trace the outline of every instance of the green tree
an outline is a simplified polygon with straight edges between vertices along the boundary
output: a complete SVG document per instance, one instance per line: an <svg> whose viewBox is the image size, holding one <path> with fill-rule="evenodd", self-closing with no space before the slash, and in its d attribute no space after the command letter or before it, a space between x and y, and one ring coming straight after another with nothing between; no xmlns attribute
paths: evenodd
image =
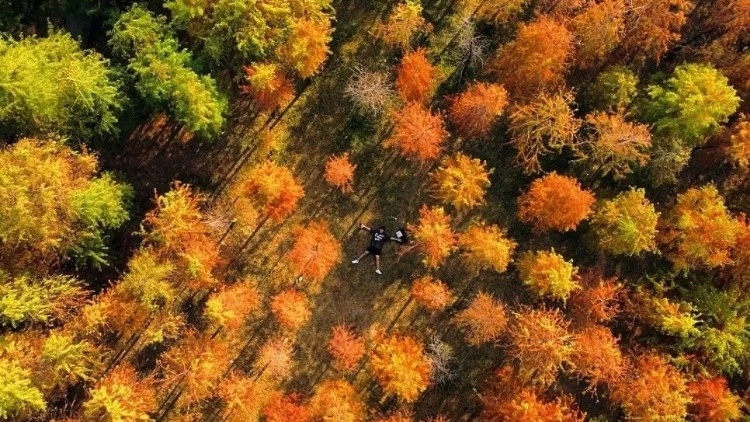
<svg viewBox="0 0 750 422"><path fill-rule="evenodd" d="M224 123L224 114L227 107L227 100L218 90L215 82L209 75L200 75L190 68L192 58L189 52L181 49L175 36L161 16L156 17L144 7L135 5L117 19L109 35L109 45L118 58L127 63L127 70L135 79L135 87L139 94L153 107L169 110L176 120L187 127L191 131L202 136L212 137L218 134Z"/></svg>
<svg viewBox="0 0 750 422"><path fill-rule="evenodd" d="M657 232L657 224L659 215L654 206L646 197L644 189L632 189L618 194L614 199L602 201L597 207L591 220L601 248L606 251L618 255L636 255L644 251L657 251L655 239Z"/></svg>
<svg viewBox="0 0 750 422"><path fill-rule="evenodd" d="M13 419L18 420L23 419L23 414L28 416L28 412L46 410L46 405L43 395L39 389L32 385L29 371L23 368L16 362L4 358L0 358L0 418L7 420Z"/></svg>
<svg viewBox="0 0 750 422"><path fill-rule="evenodd" d="M0 127L4 126L3 132L13 136L24 135L28 136L58 133L86 143L91 137L110 134L115 131L119 112L122 106L122 99L112 72L108 68L108 62L98 53L84 51L69 34L53 31L47 38L27 37L17 41L4 37L0 39Z"/></svg>
<svg viewBox="0 0 750 422"><path fill-rule="evenodd" d="M650 85L647 90L648 98L643 107L644 118L653 124L654 131L658 135L675 137L682 140L686 146L691 148L703 144L707 135L711 133L732 114L737 110L740 100L734 88L729 85L727 78L709 64L684 64L675 69L673 76L660 85Z"/></svg>
<svg viewBox="0 0 750 422"><path fill-rule="evenodd" d="M96 349L86 341L76 341L72 336L59 332L53 332L44 341L39 357L40 367L43 372L41 383L46 390L59 386L66 387L82 380L89 380L94 370L97 366Z"/></svg>
<svg viewBox="0 0 750 422"><path fill-rule="evenodd" d="M47 324L55 320L60 320L86 296L79 281L73 278L65 276L56 276L37 280L33 280L26 276L10 277L0 273L0 325L15 327L25 324L36 323Z"/></svg>
<svg viewBox="0 0 750 422"><path fill-rule="evenodd" d="M593 108L604 111L609 110L624 110L628 108L636 96L637 92L638 78L634 72L625 66L611 66L598 75L588 92L587 101Z"/></svg>

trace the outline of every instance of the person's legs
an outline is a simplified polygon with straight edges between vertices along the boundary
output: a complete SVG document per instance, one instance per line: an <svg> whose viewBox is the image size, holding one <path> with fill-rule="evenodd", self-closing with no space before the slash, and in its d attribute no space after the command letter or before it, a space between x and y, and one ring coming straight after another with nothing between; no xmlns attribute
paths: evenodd
<svg viewBox="0 0 750 422"><path fill-rule="evenodd" d="M365 250L361 255L354 260L353 259L352 264L358 264L360 259L361 260L364 257L369 254L369 251Z"/></svg>
<svg viewBox="0 0 750 422"><path fill-rule="evenodd" d="M381 274L382 274L381 270L380 269L380 257L379 255L375 255L376 271L376 273Z"/></svg>

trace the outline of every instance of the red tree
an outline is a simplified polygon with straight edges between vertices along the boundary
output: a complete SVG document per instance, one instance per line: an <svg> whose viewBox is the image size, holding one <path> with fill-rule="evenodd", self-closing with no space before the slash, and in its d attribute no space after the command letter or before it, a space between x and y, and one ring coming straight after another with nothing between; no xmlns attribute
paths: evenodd
<svg viewBox="0 0 750 422"><path fill-rule="evenodd" d="M348 152L338 156L331 156L326 163L325 170L325 179L327 183L338 189L343 193L351 193L355 167L350 161Z"/></svg>
<svg viewBox="0 0 750 422"><path fill-rule="evenodd" d="M543 177L533 181L528 191L519 197L519 204L518 215L520 220L532 224L536 230L540 231L552 229L562 231L574 230L580 222L589 216L595 201L592 191L582 189L579 183L574 178L553 172Z"/></svg>
<svg viewBox="0 0 750 422"><path fill-rule="evenodd" d="M504 110L508 102L506 90L499 84L473 83L463 93L452 99L449 111L449 118L456 127L460 135L469 138L485 138L489 133L494 123Z"/></svg>
<svg viewBox="0 0 750 422"><path fill-rule="evenodd" d="M405 53L397 69L396 86L397 92L404 101L424 102L428 100L434 90L436 83L436 69L431 65L426 56L426 49L420 48L414 51Z"/></svg>
<svg viewBox="0 0 750 422"><path fill-rule="evenodd" d="M296 234L294 243L292 248L288 254L289 259L295 272L304 277L309 277L316 281L322 281L338 261L340 257L341 251L340 245L337 239L332 235L328 229L328 223L322 220L310 223L307 227L299 229Z"/></svg>

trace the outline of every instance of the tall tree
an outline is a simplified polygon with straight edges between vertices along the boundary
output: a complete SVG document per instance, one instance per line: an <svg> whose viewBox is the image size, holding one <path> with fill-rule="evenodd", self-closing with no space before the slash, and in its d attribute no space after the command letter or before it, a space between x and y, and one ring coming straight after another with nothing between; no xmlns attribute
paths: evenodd
<svg viewBox="0 0 750 422"><path fill-rule="evenodd" d="M558 310L525 308L513 314L513 323L509 325L510 345L510 356L517 361L519 372L519 376L522 380L543 386L547 386L553 383L563 364L568 361L573 349L572 337L568 330L569 323Z"/></svg>
<svg viewBox="0 0 750 422"><path fill-rule="evenodd" d="M274 315L282 327L294 332L300 329L309 319L311 315L311 307L309 299L305 293L293 288L282 291L272 297L270 305L271 311Z"/></svg>
<svg viewBox="0 0 750 422"><path fill-rule="evenodd" d="M245 73L245 84L241 86L242 91L250 96L259 110L268 113L284 107L291 101L294 95L294 87L292 83L283 73L277 64L271 63L254 63L254 64L242 67Z"/></svg>
<svg viewBox="0 0 750 422"><path fill-rule="evenodd" d="M505 109L508 102L507 92L501 84L473 83L463 92L451 100L449 115L450 120L456 127L460 135L469 138L487 138L494 124Z"/></svg>
<svg viewBox="0 0 750 422"><path fill-rule="evenodd" d="M476 346L496 341L504 332L508 322L506 315L506 307L487 293L479 292L476 297L472 300L467 308L459 312L455 317L453 321L464 333L464 337L469 344Z"/></svg>
<svg viewBox="0 0 750 422"><path fill-rule="evenodd" d="M591 3L579 14L572 18L569 25L571 31L576 41L576 47L574 57L576 66L583 69L588 69L600 64L618 45L624 34L626 5L624 0L605 0L597 3Z"/></svg>
<svg viewBox="0 0 750 422"><path fill-rule="evenodd" d="M303 188L289 169L269 160L255 166L248 170L246 174L242 176L241 180L236 189L239 198L250 203L260 210L273 221L280 222L293 212L304 193Z"/></svg>
<svg viewBox="0 0 750 422"><path fill-rule="evenodd" d="M291 34L286 42L280 45L278 54L281 61L303 78L308 78L318 73L321 69L323 64L330 53L328 46L332 39L332 31L330 19L311 19L303 17L291 23Z"/></svg>
<svg viewBox="0 0 750 422"><path fill-rule="evenodd" d="M113 421L148 419L150 413L156 411L157 407L152 379L148 378L139 379L135 369L128 365L122 363L99 381L90 392L90 397L83 405L85 421Z"/></svg>
<svg viewBox="0 0 750 422"><path fill-rule="evenodd" d="M590 136L581 148L581 159L595 172L601 172L603 176L608 174L617 180L625 178L628 174L632 173L634 168L645 165L649 159L648 152L651 146L651 135L647 126L642 124L627 122L622 114L613 114L595 113L587 116L585 121L590 131Z"/></svg>
<svg viewBox="0 0 750 422"><path fill-rule="evenodd" d="M433 113L422 105L416 102L410 102L401 109L393 113L394 127L393 134L383 143L387 147L394 147L402 154L410 159L424 161L433 159L438 157L449 134L445 128L445 124L442 115Z"/></svg>
<svg viewBox="0 0 750 422"><path fill-rule="evenodd" d="M311 407L315 416L325 421L356 422L365 422L365 408L364 404L357 394L353 386L348 382L341 380L327 380L317 385L311 399Z"/></svg>
<svg viewBox="0 0 750 422"><path fill-rule="evenodd" d="M496 225L488 225L481 223L472 226L458 236L458 245L462 252L462 258L466 266L470 269L475 272L482 270L490 270L500 273L505 272L512 259L512 256L517 244L514 240L508 238L505 230Z"/></svg>
<svg viewBox="0 0 750 422"><path fill-rule="evenodd" d="M573 334L574 349L570 356L570 371L579 377L587 380L589 390L594 390L603 384L610 385L617 385L624 379L626 368L626 362L619 347L617 339L608 328L596 325L591 325Z"/></svg>
<svg viewBox="0 0 750 422"><path fill-rule="evenodd" d="M10 420L16 418L29 418L36 412L46 410L47 406L42 393L37 387L32 384L30 371L19 365L19 363L2 357L0 360L0 392L0 417Z"/></svg>
<svg viewBox="0 0 750 422"><path fill-rule="evenodd" d="M443 202L451 205L457 209L463 211L475 207L483 202L486 189L490 187L489 174L493 171L487 169L486 163L478 159L472 158L460 152L442 159L439 167L431 174L434 196Z"/></svg>
<svg viewBox="0 0 750 422"><path fill-rule="evenodd" d="M352 187L356 165L351 163L348 152L337 156L330 156L326 162L324 176L327 183L338 189L343 193L351 193L354 187Z"/></svg>
<svg viewBox="0 0 750 422"><path fill-rule="evenodd" d="M518 198L518 216L521 221L532 224L535 230L542 231L551 229L561 231L575 230L579 223L590 215L595 199L592 192L581 188L579 182L573 178L552 172L544 177L534 180L528 190Z"/></svg>
<svg viewBox="0 0 750 422"><path fill-rule="evenodd" d="M627 29L623 44L626 50L634 57L640 60L654 60L658 62L673 44L680 39L680 32L687 19L687 15L693 7L693 0L628 0L625 26Z"/></svg>
<svg viewBox="0 0 750 422"><path fill-rule="evenodd" d="M442 310L449 306L454 299L454 297L449 288L441 281L429 276L424 276L413 281L410 291L410 296L416 300L420 305L433 312Z"/></svg>
<svg viewBox="0 0 750 422"><path fill-rule="evenodd" d="M623 66L612 66L599 73L587 93L586 100L589 105L599 111L613 111L623 113L627 110L635 98L638 92L637 88L639 81L637 76L630 68Z"/></svg>
<svg viewBox="0 0 750 422"><path fill-rule="evenodd" d="M355 370L365 353L365 342L363 338L352 330L344 325L337 325L332 328L331 336L327 344L327 349L333 358L335 367L341 370L350 372Z"/></svg>
<svg viewBox="0 0 750 422"><path fill-rule="evenodd" d="M436 85L437 70L429 61L426 56L426 49L420 48L416 50L404 53L400 63L396 70L397 74L395 84L397 92L401 99L408 102L411 101L422 103L426 102L432 95Z"/></svg>
<svg viewBox="0 0 750 422"><path fill-rule="evenodd" d="M339 241L330 233L327 221L316 221L311 223L306 227L298 230L295 236L295 241L291 249L288 254L292 267L297 274L303 277L310 277L313 281L318 282L322 281L338 261L341 254L341 247Z"/></svg>
<svg viewBox="0 0 750 422"><path fill-rule="evenodd" d="M726 379L719 377L712 378L704 378L689 382L687 386L691 397L691 403L688 407L690 414L695 416L698 420L706 422L737 421L742 417L741 404L741 400L729 390Z"/></svg>
<svg viewBox="0 0 750 422"><path fill-rule="evenodd" d="M423 347L417 340L410 336L404 335L391 335L377 340L377 344L370 357L370 364L373 374L383 389L386 396L394 396L405 403L413 403L430 384L430 376L431 366Z"/></svg>
<svg viewBox="0 0 750 422"><path fill-rule="evenodd" d="M657 226L659 215L654 206L645 196L645 190L632 188L629 190L621 193L611 200L604 200L598 204L592 218L592 223L598 239L600 247L609 253L633 256L645 251L657 252L656 242Z"/></svg>
<svg viewBox="0 0 750 422"><path fill-rule="evenodd" d="M553 248L549 251L525 252L518 260L519 275L523 283L531 288L534 293L541 297L548 297L565 302L573 291L581 289L578 274L578 267L574 266L572 261L566 261L563 256L556 253Z"/></svg>

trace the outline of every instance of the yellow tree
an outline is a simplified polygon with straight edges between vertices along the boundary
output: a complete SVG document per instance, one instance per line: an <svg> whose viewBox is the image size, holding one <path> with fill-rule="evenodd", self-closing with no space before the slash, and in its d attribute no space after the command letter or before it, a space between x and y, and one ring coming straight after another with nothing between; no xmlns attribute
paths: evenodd
<svg viewBox="0 0 750 422"><path fill-rule="evenodd" d="M294 245L287 255L296 274L303 277L309 277L315 282L320 282L325 278L340 258L341 247L338 241L330 232L326 221L322 220L309 223L307 227L301 228L296 232Z"/></svg>
<svg viewBox="0 0 750 422"><path fill-rule="evenodd" d="M600 172L604 175L611 174L614 179L621 179L633 172L633 167L645 165L649 159L649 152L651 145L651 135L647 126L641 124L627 122L621 114L594 113L586 117L586 123L590 129L591 135L583 145L581 153L582 159L596 172Z"/></svg>
<svg viewBox="0 0 750 422"><path fill-rule="evenodd" d="M135 370L129 365L121 364L115 368L97 383L90 392L90 397L83 405L83 415L85 421L105 421L146 420L150 419L149 414L157 410L157 405L153 388L153 380L149 378L139 379Z"/></svg>
<svg viewBox="0 0 750 422"><path fill-rule="evenodd" d="M567 261L553 250L546 251L527 252L521 255L517 265L519 270L521 280L534 291L535 295L566 301L572 292L581 289L578 274L578 267L574 266L571 261Z"/></svg>
<svg viewBox="0 0 750 422"><path fill-rule="evenodd" d="M324 175L326 182L343 193L351 193L353 189L352 186L356 165L351 163L348 152L338 156L330 156L326 162Z"/></svg>
<svg viewBox="0 0 750 422"><path fill-rule="evenodd" d="M441 207L429 208L424 204L420 210L419 220L413 231L417 242L419 242L425 256L423 261L430 267L435 268L439 266L448 255L455 249L456 237L452 230L449 217Z"/></svg>
<svg viewBox="0 0 750 422"><path fill-rule="evenodd" d="M287 105L292 99L294 95L294 87L291 81L281 72L276 64L272 63L256 63L249 66L244 66L245 76L245 84L241 86L242 91L250 96L253 100L256 106L263 112L272 112Z"/></svg>
<svg viewBox="0 0 750 422"><path fill-rule="evenodd" d="M405 101L422 103L427 101L432 94L436 85L437 70L429 61L426 56L426 50L420 47L419 49L405 53L396 71L396 89L399 96Z"/></svg>
<svg viewBox="0 0 750 422"><path fill-rule="evenodd" d="M645 251L657 251L656 243L657 227L659 215L654 206L645 196L645 190L632 188L629 190L621 193L611 200L605 200L598 204L592 218L592 223L601 248L609 253L627 255L633 256Z"/></svg>
<svg viewBox="0 0 750 422"><path fill-rule="evenodd" d="M523 308L521 311L514 313L513 322L509 327L511 356L518 362L518 375L522 380L543 386L547 386L554 382L558 373L573 351L572 337L568 330L569 324L560 311L556 310Z"/></svg>
<svg viewBox="0 0 750 422"><path fill-rule="evenodd" d="M431 311L439 311L444 309L453 302L454 297L449 288L441 281L429 276L425 276L417 279L412 282L412 286L410 290L410 296L416 300L420 305Z"/></svg>
<svg viewBox="0 0 750 422"><path fill-rule="evenodd" d="M459 312L453 320L454 324L458 326L464 333L464 337L469 344L476 346L496 341L504 332L507 325L506 309L504 305L485 292L479 292L466 309Z"/></svg>
<svg viewBox="0 0 750 422"><path fill-rule="evenodd" d="M279 47L279 56L287 65L293 69L303 78L308 78L319 72L330 52L329 44L332 39L331 21L326 16L315 20L305 17L299 19L292 23L289 39Z"/></svg>
<svg viewBox="0 0 750 422"><path fill-rule="evenodd" d="M575 63L578 68L587 69L598 65L616 48L624 35L625 25L625 15L626 9L625 0L605 0L596 3L590 2L585 9L571 20L569 26L576 40Z"/></svg>
<svg viewBox="0 0 750 422"><path fill-rule="evenodd" d="M472 226L458 237L458 246L462 252L461 256L466 266L476 273L482 270L490 270L499 273L505 272L510 262L517 243L508 237L505 230L496 225L487 225L481 223Z"/></svg>
<svg viewBox="0 0 750 422"><path fill-rule="evenodd" d="M353 386L348 382L341 380L328 380L317 385L310 402L311 409L315 417L325 422L363 422L366 420L365 415L365 407L362 401L358 396Z"/></svg>
<svg viewBox="0 0 750 422"><path fill-rule="evenodd" d="M488 136L494 124L505 109L508 102L508 93L501 84L473 83L462 93L451 99L448 117L455 126L461 136L469 138L484 138Z"/></svg>
<svg viewBox="0 0 750 422"><path fill-rule="evenodd" d="M399 47L405 50L408 49L414 36L421 32L429 31L431 27L422 16L423 9L420 0L408 0L395 6L384 23L380 24L377 29L379 36L387 45L392 46Z"/></svg>
<svg viewBox="0 0 750 422"><path fill-rule="evenodd" d="M449 134L445 128L445 124L442 115L433 113L422 105L416 102L410 102L401 109L393 113L394 126L393 133L383 144L387 147L394 147L403 155L410 159L423 161L433 159L438 157Z"/></svg>
<svg viewBox="0 0 750 422"><path fill-rule="evenodd" d="M370 357L370 364L373 374L387 396L395 396L398 400L412 404L429 385L430 381L431 365L422 345L413 337L405 335L392 335L376 339L377 344Z"/></svg>
<svg viewBox="0 0 750 422"><path fill-rule="evenodd" d="M197 332L189 332L179 343L174 345L159 358L159 365L162 369L165 376L166 385L174 388L182 384L182 393L181 397L188 405L193 404L210 397L214 397L216 393L216 386L223 374L229 367L230 361L233 357L229 350L229 344L223 339L218 337L211 339L202 338Z"/></svg>
<svg viewBox="0 0 750 422"><path fill-rule="evenodd" d="M595 199L591 191L582 189L578 181L571 177L562 175L553 172L541 178L534 180L528 190L518 198L518 216L521 221L532 224L535 230L539 231L550 230L566 231L575 230L579 223L590 215Z"/></svg>
<svg viewBox="0 0 750 422"><path fill-rule="evenodd" d="M433 191L435 197L461 211L465 211L483 203L486 190L490 185L489 174L493 171L487 169L486 164L478 159L467 156L459 152L453 155L443 158L439 166L431 175Z"/></svg>

